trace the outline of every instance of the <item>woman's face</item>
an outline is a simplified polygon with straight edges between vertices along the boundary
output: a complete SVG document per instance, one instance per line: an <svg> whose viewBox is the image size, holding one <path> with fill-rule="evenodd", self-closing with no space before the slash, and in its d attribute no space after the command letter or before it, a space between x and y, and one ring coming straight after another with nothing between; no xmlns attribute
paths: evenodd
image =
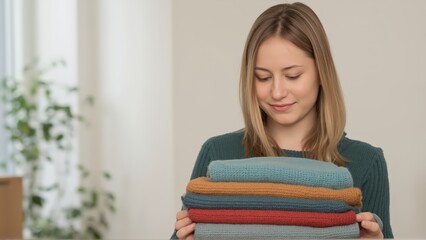
<svg viewBox="0 0 426 240"><path fill-rule="evenodd" d="M300 124L307 126L313 126L315 119L315 106L318 94L319 87L319 83L317 71L314 60L308 56L305 52L286 39L277 36L273 36L262 43L258 51L255 68L255 85L256 95L261 108L268 115L268 124L277 124L284 126L291 127Z"/></svg>

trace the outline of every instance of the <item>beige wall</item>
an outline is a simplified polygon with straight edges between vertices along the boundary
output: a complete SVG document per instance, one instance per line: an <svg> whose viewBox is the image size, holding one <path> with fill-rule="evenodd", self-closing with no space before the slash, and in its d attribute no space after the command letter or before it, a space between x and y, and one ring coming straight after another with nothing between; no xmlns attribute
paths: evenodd
<svg viewBox="0 0 426 240"><path fill-rule="evenodd" d="M426 1L418 0L398 1L394 0L366 1L348 1L334 0L318 1L310 0L305 2L317 12L327 31L344 91L348 113L347 133L349 137L365 141L383 148L387 160L391 189L391 216L395 236L399 238L426 238L426 222L423 216L426 211L426 178L424 172L426 168L426 159L423 149L426 145L426 98L424 91L426 84L424 73L426 62L424 58L426 54L426 29L424 25L426 21ZM240 59L245 38L254 19L266 8L281 1L233 0L180 0L173 2L173 104L173 122L175 177L175 210L180 208L179 196L183 193L196 157L203 142L209 137L238 129L243 126L238 99L238 82Z"/></svg>

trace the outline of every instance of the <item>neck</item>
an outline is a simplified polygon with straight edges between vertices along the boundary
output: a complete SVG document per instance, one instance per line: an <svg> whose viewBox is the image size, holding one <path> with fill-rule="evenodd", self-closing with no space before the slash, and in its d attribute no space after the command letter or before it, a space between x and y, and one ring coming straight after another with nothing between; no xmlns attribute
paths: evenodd
<svg viewBox="0 0 426 240"><path fill-rule="evenodd" d="M306 116L306 118L299 122L297 122L291 125L283 125L279 124L274 121L270 121L268 117L265 128L267 132L276 142L281 149L294 150L300 151L303 150L303 146L305 138L306 138L314 125L315 119L315 115L311 114L310 116Z"/></svg>

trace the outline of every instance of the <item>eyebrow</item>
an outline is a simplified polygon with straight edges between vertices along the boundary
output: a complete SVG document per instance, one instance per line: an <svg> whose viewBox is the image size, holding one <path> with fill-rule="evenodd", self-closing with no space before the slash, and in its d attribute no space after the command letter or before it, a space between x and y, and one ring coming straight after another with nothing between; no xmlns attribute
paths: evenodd
<svg viewBox="0 0 426 240"><path fill-rule="evenodd" d="M302 67L302 65L290 65L292 66L285 67L280 70L283 71L298 67ZM259 67L257 67L256 65L255 70L259 70L264 71L271 72L271 71L265 68Z"/></svg>

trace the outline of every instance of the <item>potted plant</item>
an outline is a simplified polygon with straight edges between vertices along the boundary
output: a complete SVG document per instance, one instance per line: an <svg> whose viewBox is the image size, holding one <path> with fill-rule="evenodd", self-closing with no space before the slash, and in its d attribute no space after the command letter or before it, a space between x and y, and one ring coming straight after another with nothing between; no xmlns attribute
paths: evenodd
<svg viewBox="0 0 426 240"><path fill-rule="evenodd" d="M30 234L23 237L73 239L90 238L101 239L108 226L107 216L115 211L115 197L113 193L97 187L90 187L91 173L83 164L72 163L70 158L77 124L84 121L83 117L76 113L69 99L60 99L56 97L58 92L62 91L70 96L77 96L78 88L74 86L62 86L56 82L45 79L46 73L65 67L65 62L61 60L54 61L43 68L36 60L24 68L21 79L14 77L6 77L1 80L0 91L0 98L5 108L5 129L7 133L7 141L10 145L10 153L3 167L9 164L14 165L14 174L21 174L23 178L24 199L23 203L25 231ZM80 200L76 203L60 204L69 187L69 179L79 174L80 176L75 188ZM50 169L51 173L47 181L42 181L42 174L46 174L46 168ZM111 180L111 175L105 171L102 176L102 180ZM95 102L93 97L88 97L86 102L91 105Z"/></svg>

